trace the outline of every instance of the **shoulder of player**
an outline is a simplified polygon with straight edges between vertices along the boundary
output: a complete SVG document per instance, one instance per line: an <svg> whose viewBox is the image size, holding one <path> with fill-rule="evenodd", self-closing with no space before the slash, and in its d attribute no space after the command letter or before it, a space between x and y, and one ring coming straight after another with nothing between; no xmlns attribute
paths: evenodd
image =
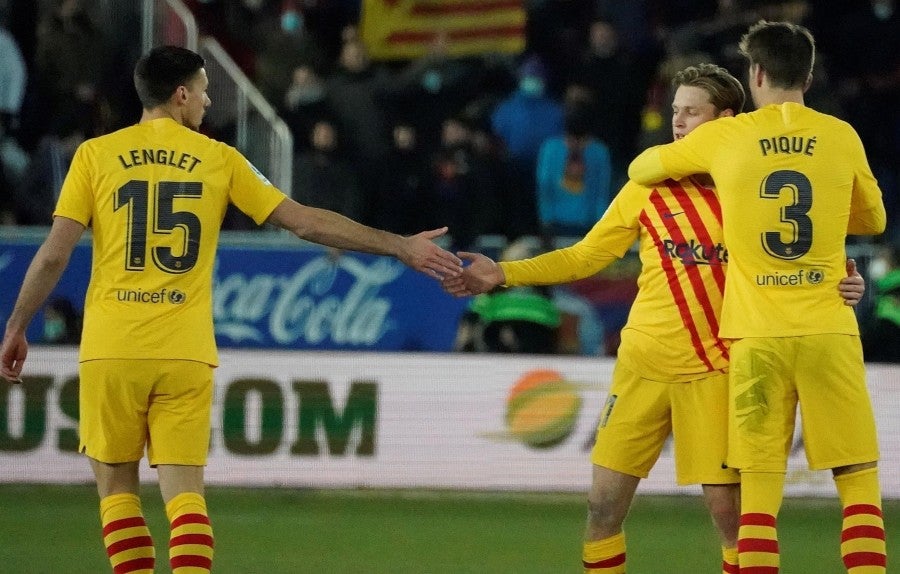
<svg viewBox="0 0 900 574"><path fill-rule="evenodd" d="M238 150L230 145L172 122L172 127L152 136L142 130L146 128L141 124L136 124L122 128L113 132L88 139L80 144L75 161L102 162L109 158L124 157L126 162L131 162L129 154L142 153L138 150L169 150L182 152L196 158L200 158L205 165L235 164L246 160ZM81 161L77 156L82 156Z"/></svg>
<svg viewBox="0 0 900 574"><path fill-rule="evenodd" d="M709 193L716 194L715 187L710 177L705 174L701 174L686 177L680 180L667 179L652 185L644 186L629 180L613 201L619 200L623 206L624 210L642 210L653 201L653 197L662 198L677 196L688 197L699 196Z"/></svg>
<svg viewBox="0 0 900 574"><path fill-rule="evenodd" d="M676 183L672 180L666 180L650 185L642 185L630 180L621 188L621 189L611 203L611 207L614 205L624 212L631 211L640 212L647 204L651 200L651 196L658 193L668 194L669 186Z"/></svg>
<svg viewBox="0 0 900 574"><path fill-rule="evenodd" d="M619 196L639 198L645 198L655 191L676 191L688 187L692 188L696 187L691 177L687 177L681 180L668 179L649 185L642 185L630 180L623 186L619 193Z"/></svg>

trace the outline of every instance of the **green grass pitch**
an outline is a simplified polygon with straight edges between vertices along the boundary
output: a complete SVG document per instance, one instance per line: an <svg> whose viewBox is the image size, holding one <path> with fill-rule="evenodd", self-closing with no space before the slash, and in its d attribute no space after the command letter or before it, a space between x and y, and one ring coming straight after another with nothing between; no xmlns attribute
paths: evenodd
<svg viewBox="0 0 900 574"><path fill-rule="evenodd" d="M214 571L219 574L495 574L579 574L581 539L585 513L584 495L361 490L314 491L287 489L210 488L207 497L216 539ZM96 493L91 486L0 485L0 571L15 574L100 574L110 572L101 544ZM626 524L628 540L629 574L719 574L719 546L701 499L695 496L648 496L639 494ZM783 573L788 574L843 574L839 553L840 511L836 499L788 499L779 518ZM145 514L157 545L157 572L167 572L167 526L156 486L145 484L143 492ZM890 573L891 564L900 561L900 500L885 503Z"/></svg>

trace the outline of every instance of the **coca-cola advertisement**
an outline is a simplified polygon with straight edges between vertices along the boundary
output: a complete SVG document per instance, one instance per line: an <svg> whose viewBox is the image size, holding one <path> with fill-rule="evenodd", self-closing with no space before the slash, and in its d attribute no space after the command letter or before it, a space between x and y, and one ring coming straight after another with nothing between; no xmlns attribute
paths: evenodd
<svg viewBox="0 0 900 574"><path fill-rule="evenodd" d="M340 252L298 242L276 246L221 245L218 250L213 275L213 310L216 339L219 347L291 349L407 351L443 352L452 350L459 319L469 301L445 295L436 281L409 269L395 259L350 252ZM76 248L65 273L48 301L66 301L77 313L82 310L90 275L91 253L90 241L85 241ZM0 241L0 272L7 286L19 286L40 241ZM45 318L43 311L32 322L28 332L29 340L35 343L52 343L44 329ZM142 293L132 298L135 302L150 304L158 302L178 303L176 293ZM0 317L4 322L13 308L17 289L13 287L0 291Z"/></svg>

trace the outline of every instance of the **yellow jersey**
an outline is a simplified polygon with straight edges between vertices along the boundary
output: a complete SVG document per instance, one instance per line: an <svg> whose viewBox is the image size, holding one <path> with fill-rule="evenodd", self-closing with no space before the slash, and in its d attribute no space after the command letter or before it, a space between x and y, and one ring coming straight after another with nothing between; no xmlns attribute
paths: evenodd
<svg viewBox="0 0 900 574"><path fill-rule="evenodd" d="M867 161L861 140L848 123L796 103L786 103L702 124L681 140L644 151L629 167L629 177L644 183L696 173L709 173L715 182L721 200L725 242L729 247L731 260L723 307L720 335L726 338L799 336L824 333L858 334L858 325L853 311L838 294L838 283L846 274L845 235L883 233L887 220L880 190Z"/></svg>
<svg viewBox="0 0 900 574"><path fill-rule="evenodd" d="M212 277L219 234L226 207L230 202L261 224L285 198L236 149L191 130L170 119L155 119L86 141L78 148L64 182L54 215L68 218L92 227L92 273L86 296L80 360L160 358L193 360L215 365L218 361L214 336L212 306Z"/></svg>
<svg viewBox="0 0 900 574"><path fill-rule="evenodd" d="M679 181L669 180L653 187L644 187L629 181L619 192L603 216L583 239L572 246L526 260L500 263L508 285L563 283L591 276L625 254L637 240L641 264L637 295L622 331L618 359L623 365L645 378L666 382L684 382L725 371L728 365L728 346L718 337L720 312L729 256L722 239L721 214L715 190L689 178Z"/></svg>

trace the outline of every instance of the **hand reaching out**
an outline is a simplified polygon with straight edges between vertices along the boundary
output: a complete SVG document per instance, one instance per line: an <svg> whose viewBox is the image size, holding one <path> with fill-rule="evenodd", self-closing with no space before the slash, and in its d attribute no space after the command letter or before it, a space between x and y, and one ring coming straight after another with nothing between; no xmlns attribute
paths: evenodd
<svg viewBox="0 0 900 574"><path fill-rule="evenodd" d="M481 254L461 251L457 253L461 259L469 263L459 276L446 278L441 281L443 289L448 293L457 297L463 297L475 295L487 292L505 283L505 276L499 265L487 256Z"/></svg>
<svg viewBox="0 0 900 574"><path fill-rule="evenodd" d="M441 248L432 241L448 232L448 228L444 227L439 229L424 231L418 234L404 238L405 248L403 253L397 257L410 267L437 279L441 280L458 276L462 269L462 261L454 254Z"/></svg>

